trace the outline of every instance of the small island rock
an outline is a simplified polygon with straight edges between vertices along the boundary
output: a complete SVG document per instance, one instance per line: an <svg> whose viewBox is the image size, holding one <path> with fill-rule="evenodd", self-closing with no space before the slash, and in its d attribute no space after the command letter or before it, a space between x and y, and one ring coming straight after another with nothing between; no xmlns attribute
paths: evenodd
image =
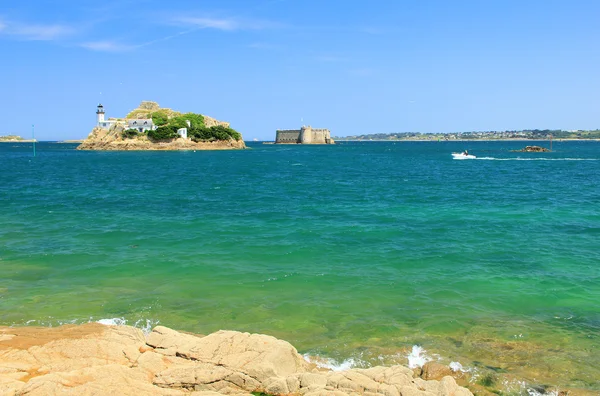
<svg viewBox="0 0 600 396"><path fill-rule="evenodd" d="M514 152L550 152L550 150L546 148L538 146L526 146L526 147L520 150L511 150Z"/></svg>

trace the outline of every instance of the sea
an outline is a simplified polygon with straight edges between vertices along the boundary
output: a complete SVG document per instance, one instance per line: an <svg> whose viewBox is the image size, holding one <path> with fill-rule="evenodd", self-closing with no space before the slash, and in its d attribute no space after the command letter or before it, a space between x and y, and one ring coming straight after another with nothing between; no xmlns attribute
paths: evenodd
<svg viewBox="0 0 600 396"><path fill-rule="evenodd" d="M38 142L34 157L32 143L0 143L0 324L12 326L50 326L97 321L133 325L147 331L158 324L203 335L223 329L268 334L290 342L307 358L334 369L399 364L415 367L433 359L463 372L475 383L501 394L557 394L560 390L600 395L600 141L554 141L552 153L514 152L532 143L549 148L549 141L340 142L329 146L277 145L252 142L242 151L114 152L76 151L77 144ZM451 153L467 149L477 159L453 160Z"/></svg>

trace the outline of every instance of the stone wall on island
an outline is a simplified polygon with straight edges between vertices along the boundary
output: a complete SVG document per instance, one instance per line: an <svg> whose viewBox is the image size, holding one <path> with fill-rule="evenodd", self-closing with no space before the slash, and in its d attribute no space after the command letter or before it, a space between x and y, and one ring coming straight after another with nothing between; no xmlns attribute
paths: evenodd
<svg viewBox="0 0 600 396"><path fill-rule="evenodd" d="M55 328L13 327L0 327L0 395L105 395L112 394L137 396L150 395L198 395L241 394L249 396L251 392L263 392L269 395L316 395L427 396L472 396L471 391L458 385L453 377L444 372L438 380L425 379L414 371L403 366L381 367L335 371L320 368L306 361L291 344L270 336L229 331L221 331L205 336L182 333L158 325L147 337L138 329L127 326L106 326L98 323L80 325L68 325Z"/></svg>

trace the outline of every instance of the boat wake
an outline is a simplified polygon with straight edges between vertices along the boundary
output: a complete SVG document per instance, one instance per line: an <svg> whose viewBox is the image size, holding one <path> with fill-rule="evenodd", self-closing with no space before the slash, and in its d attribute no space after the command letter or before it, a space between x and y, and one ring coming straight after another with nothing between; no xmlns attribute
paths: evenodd
<svg viewBox="0 0 600 396"><path fill-rule="evenodd" d="M473 159L479 160L508 161L600 161L600 159L596 158L523 158L519 157L509 158L482 157L481 157L477 157Z"/></svg>

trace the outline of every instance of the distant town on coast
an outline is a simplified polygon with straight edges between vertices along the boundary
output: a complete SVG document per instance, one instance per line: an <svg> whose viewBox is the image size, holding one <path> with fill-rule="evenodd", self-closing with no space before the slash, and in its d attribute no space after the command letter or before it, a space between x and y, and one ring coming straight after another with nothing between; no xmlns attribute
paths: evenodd
<svg viewBox="0 0 600 396"><path fill-rule="evenodd" d="M443 133L399 132L401 133L380 133L372 134L354 135L343 137L333 137L334 140L343 141L362 141L366 140L381 141L423 141L454 140L546 140L551 138L558 139L600 139L600 129L592 130L545 130L533 129L534 130L506 131L491 131L469 132Z"/></svg>

